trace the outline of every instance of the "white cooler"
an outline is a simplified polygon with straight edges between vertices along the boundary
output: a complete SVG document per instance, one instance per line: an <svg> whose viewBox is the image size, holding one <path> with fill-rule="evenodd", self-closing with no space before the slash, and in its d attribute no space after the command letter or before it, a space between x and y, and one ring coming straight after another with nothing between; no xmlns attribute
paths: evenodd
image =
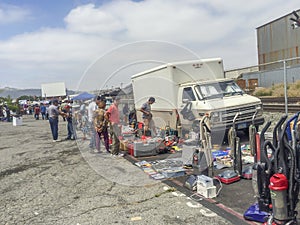
<svg viewBox="0 0 300 225"><path fill-rule="evenodd" d="M21 126L22 124L22 117L13 117L13 126Z"/></svg>

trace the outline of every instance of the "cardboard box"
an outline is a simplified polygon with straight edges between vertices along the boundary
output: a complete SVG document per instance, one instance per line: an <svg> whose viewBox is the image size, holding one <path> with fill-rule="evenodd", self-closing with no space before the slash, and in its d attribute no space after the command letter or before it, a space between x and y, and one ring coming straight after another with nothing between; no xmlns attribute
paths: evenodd
<svg viewBox="0 0 300 225"><path fill-rule="evenodd" d="M232 167L233 165L233 160L229 157L225 156L227 157L217 157L216 160L218 162L229 167Z"/></svg>
<svg viewBox="0 0 300 225"><path fill-rule="evenodd" d="M124 151L128 151L128 143L129 142L125 141L120 140L120 150Z"/></svg>

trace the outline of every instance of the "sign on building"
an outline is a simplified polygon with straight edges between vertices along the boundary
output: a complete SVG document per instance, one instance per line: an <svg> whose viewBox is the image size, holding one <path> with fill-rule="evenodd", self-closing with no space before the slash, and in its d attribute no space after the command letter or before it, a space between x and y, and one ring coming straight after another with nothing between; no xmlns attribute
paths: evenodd
<svg viewBox="0 0 300 225"><path fill-rule="evenodd" d="M66 92L65 83L63 82L60 82L56 83L51 83L41 84L42 97L47 98L51 97L66 96Z"/></svg>

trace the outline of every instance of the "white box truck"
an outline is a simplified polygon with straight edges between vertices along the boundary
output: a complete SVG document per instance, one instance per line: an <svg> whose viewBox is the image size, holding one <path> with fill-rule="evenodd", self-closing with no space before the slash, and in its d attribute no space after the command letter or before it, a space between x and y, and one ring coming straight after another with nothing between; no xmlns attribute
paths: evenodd
<svg viewBox="0 0 300 225"><path fill-rule="evenodd" d="M136 74L131 77L135 106L138 111L143 103L147 101L150 96L155 97L156 101L152 106L152 110L153 118L157 127L163 127L167 125L174 129L178 129L179 125L184 130L189 131L200 125L199 122L205 114L209 119L209 125L212 132L221 131L226 132L233 124L233 118L239 113L235 123L237 129L248 131L249 126L253 121L256 127L264 123L262 104L259 98L254 97L243 92L233 79L226 79L224 76L223 62L221 58L215 58L211 59L204 59L189 61L170 63ZM142 113L137 113L140 122ZM256 113L255 120L253 115Z"/></svg>

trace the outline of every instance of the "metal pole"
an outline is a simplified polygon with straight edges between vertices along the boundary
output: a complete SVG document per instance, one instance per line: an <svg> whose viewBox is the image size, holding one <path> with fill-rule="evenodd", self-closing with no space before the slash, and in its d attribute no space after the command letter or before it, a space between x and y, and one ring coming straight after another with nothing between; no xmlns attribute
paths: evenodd
<svg viewBox="0 0 300 225"><path fill-rule="evenodd" d="M285 113L288 114L288 106L287 91L287 75L286 68L287 70L286 65L286 60L283 60L284 68L284 87L285 103Z"/></svg>

